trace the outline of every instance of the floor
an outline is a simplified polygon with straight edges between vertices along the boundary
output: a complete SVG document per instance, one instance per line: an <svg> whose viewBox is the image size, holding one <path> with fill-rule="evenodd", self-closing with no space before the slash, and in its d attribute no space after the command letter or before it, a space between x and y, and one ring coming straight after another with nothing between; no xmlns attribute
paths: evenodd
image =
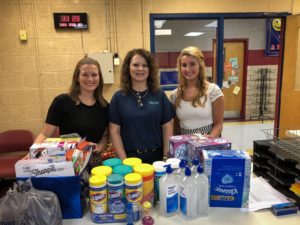
<svg viewBox="0 0 300 225"><path fill-rule="evenodd" d="M225 122L224 125L222 135L223 138L226 139L232 143L232 149L243 149L247 151L251 154L253 150L253 141L256 140L262 140L267 139L265 133L261 130L266 129L274 129L274 122L270 120L267 121L257 121L235 122Z"/></svg>

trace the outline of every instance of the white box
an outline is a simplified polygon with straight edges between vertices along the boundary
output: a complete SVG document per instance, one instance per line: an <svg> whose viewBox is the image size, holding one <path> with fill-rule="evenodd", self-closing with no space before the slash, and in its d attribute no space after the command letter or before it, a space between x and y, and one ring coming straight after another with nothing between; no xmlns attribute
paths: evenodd
<svg viewBox="0 0 300 225"><path fill-rule="evenodd" d="M46 142L42 143L36 143L31 146L29 150L30 152L30 157L33 158L37 158L49 155L65 155L65 148L66 142Z"/></svg>
<svg viewBox="0 0 300 225"><path fill-rule="evenodd" d="M207 176L209 180L210 186L210 198L209 202L211 207L236 207L234 208L243 207L247 207L249 198L250 187L251 167L251 159L249 155L243 150L203 150L203 161L204 171Z"/></svg>

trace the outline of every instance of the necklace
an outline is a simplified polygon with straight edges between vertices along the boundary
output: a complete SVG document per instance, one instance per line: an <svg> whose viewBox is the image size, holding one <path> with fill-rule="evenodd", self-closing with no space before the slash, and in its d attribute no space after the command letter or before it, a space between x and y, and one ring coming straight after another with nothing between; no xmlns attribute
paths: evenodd
<svg viewBox="0 0 300 225"><path fill-rule="evenodd" d="M133 95L136 99L137 100L137 104L138 108L142 108L141 109L144 107L142 99L146 97L148 93L148 88L146 91L140 92L132 90L131 91Z"/></svg>

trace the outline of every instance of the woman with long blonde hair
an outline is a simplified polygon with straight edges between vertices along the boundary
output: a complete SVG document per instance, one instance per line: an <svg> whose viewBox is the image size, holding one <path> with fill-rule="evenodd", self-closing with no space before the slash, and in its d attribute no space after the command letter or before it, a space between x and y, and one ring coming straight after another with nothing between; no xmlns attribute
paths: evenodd
<svg viewBox="0 0 300 225"><path fill-rule="evenodd" d="M171 101L174 105L176 110L175 129L175 133L188 134L200 133L214 139L220 135L223 127L224 103L224 96L220 88L216 84L208 82L205 75L205 66L203 54L199 48L191 46L182 50L177 59L177 66L179 74L179 87L173 91L170 97Z"/></svg>

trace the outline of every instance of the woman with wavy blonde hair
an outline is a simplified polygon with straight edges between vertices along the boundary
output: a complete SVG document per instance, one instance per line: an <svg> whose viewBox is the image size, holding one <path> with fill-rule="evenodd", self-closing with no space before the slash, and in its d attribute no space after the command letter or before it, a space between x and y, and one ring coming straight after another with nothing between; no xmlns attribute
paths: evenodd
<svg viewBox="0 0 300 225"><path fill-rule="evenodd" d="M171 101L174 105L176 110L175 129L176 132L182 134L189 134L200 133L214 139L220 135L223 127L224 103L224 96L220 88L216 84L208 82L205 75L205 66L203 54L199 48L192 46L183 49L177 59L177 66L179 74L179 87L173 91L170 97Z"/></svg>

